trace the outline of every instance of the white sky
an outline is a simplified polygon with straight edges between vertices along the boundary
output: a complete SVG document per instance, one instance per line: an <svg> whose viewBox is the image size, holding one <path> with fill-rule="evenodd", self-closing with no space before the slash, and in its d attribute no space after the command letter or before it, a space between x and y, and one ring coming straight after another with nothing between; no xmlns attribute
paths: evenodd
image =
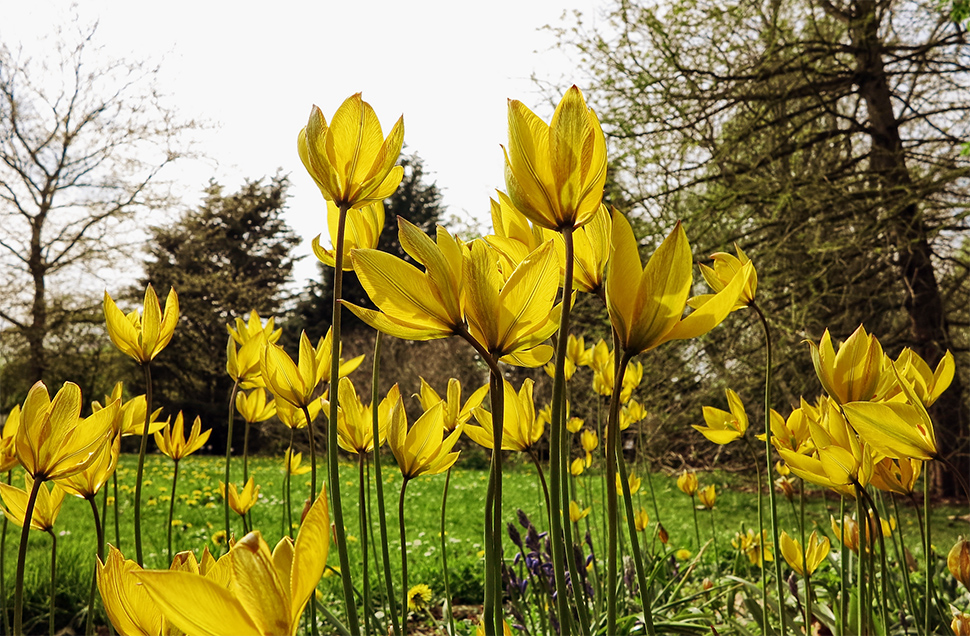
<svg viewBox="0 0 970 636"><path fill-rule="evenodd" d="M75 9L83 22L101 20L96 38L114 56L161 60L161 86L184 117L208 120L218 127L200 134L201 150L217 163L198 164L179 172L187 205L193 205L211 176L233 190L245 179L273 175L279 167L291 175L292 186L287 221L305 239L298 252L307 255L297 267L297 285L316 272L309 239L326 229L324 201L299 161L295 139L315 102L329 118L344 99L357 91L375 108L386 133L400 114L404 114L406 150L420 154L431 177L442 190L449 215L472 216L484 224L488 218L488 198L504 186L502 144L506 142L506 98L518 98L546 119L551 113L530 77L552 80L571 77L566 54L553 48L553 36L539 27L558 23L563 11L582 10L586 21L595 23L596 0L494 0L476 3L444 0L390 1L331 1L224 2L176 0L160 3L112 0L80 0ZM0 35L12 47L20 39L29 50L31 40L72 14L70 0L0 0L3 18Z"/></svg>

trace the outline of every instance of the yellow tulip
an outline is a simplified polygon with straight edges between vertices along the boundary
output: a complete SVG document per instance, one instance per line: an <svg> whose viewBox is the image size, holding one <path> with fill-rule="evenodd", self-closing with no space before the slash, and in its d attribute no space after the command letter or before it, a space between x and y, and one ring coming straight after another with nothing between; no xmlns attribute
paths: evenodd
<svg viewBox="0 0 970 636"><path fill-rule="evenodd" d="M83 471L89 463L95 460L103 445L107 444L112 434L111 426L119 408L117 400L84 419L79 418L81 409L81 391L77 385L69 382L64 384L51 401L46 385L38 381L29 391L21 411L21 421L15 437L17 457L26 470L34 479L51 480L62 478Z"/></svg>
<svg viewBox="0 0 970 636"><path fill-rule="evenodd" d="M56 484L51 485L50 491L45 484L40 485L30 521L30 529L51 532L57 518L66 492ZM0 494L4 503L3 512L5 517L19 527L23 527L30 493L34 485L34 481L29 474L24 474L25 491L0 481Z"/></svg>
<svg viewBox="0 0 970 636"><path fill-rule="evenodd" d="M703 507L710 510L714 507L716 500L716 491L714 485L708 485L708 486L698 491L698 497Z"/></svg>
<svg viewBox="0 0 970 636"><path fill-rule="evenodd" d="M169 633L164 627L164 620L160 609L152 599L146 587L135 580L133 573L143 571L134 560L126 560L118 549L109 544L107 558L97 566L97 583L106 613L118 633L123 635L156 636Z"/></svg>
<svg viewBox="0 0 970 636"><path fill-rule="evenodd" d="M970 543L964 537L960 537L948 553L947 560L947 566L950 572L954 577L958 581L966 588L970 591Z"/></svg>
<svg viewBox="0 0 970 636"><path fill-rule="evenodd" d="M628 477L628 485L631 495L635 494L638 492L642 482L642 479L631 473ZM615 478L617 491L622 494L623 485L619 473L615 473Z"/></svg>
<svg viewBox="0 0 970 636"><path fill-rule="evenodd" d="M762 561L767 562L773 562L772 544L767 541L767 530L764 531L760 537L754 531L749 529L744 533L738 532L732 540L732 546L740 552L744 553L752 565L761 565Z"/></svg>
<svg viewBox="0 0 970 636"><path fill-rule="evenodd" d="M849 402L870 400L884 392L893 381L892 365L886 358L880 344L874 335L869 335L861 324L846 341L840 345L838 352L834 348L829 331L825 331L819 344L809 341L813 363L821 384L830 397L841 405Z"/></svg>
<svg viewBox="0 0 970 636"><path fill-rule="evenodd" d="M504 271L512 272L527 256L555 234L529 222L526 216L519 211L505 192L497 191L498 201L490 198L492 224L495 234L483 236L483 240L497 251L501 258L500 268Z"/></svg>
<svg viewBox="0 0 970 636"><path fill-rule="evenodd" d="M439 402L420 417L409 430L405 408L398 402L391 411L391 422L388 433L388 443L405 479L410 479L424 474L431 475L443 473L454 464L460 452L451 452L464 427L460 425L452 432L446 435L443 419L443 405Z"/></svg>
<svg viewBox="0 0 970 636"><path fill-rule="evenodd" d="M227 371L230 377L239 384L241 389L249 389L264 386L260 374L259 366L263 348L269 343L277 342L282 333L282 329L274 329L274 318L270 317L264 326L256 311L251 311L245 321L240 317L235 318L235 328L230 324L226 326L231 339L227 344Z"/></svg>
<svg viewBox="0 0 970 636"><path fill-rule="evenodd" d="M586 453L590 453L598 447L599 443L598 437L595 431L588 429L586 429L581 432L580 442L583 449Z"/></svg>
<svg viewBox="0 0 970 636"><path fill-rule="evenodd" d="M679 476L677 480L677 487L685 494L692 497L696 494L699 486L696 474L692 471L686 471Z"/></svg>
<svg viewBox="0 0 970 636"><path fill-rule="evenodd" d="M91 499L96 495L112 475L116 469L120 454L120 446L121 436L114 436L113 441L104 445L95 460L88 464L84 471L60 479L55 482L68 493L84 499Z"/></svg>
<svg viewBox="0 0 970 636"><path fill-rule="evenodd" d="M404 130L403 117L398 119L386 139L374 110L358 93L345 100L335 113L329 127L321 110L313 105L306 127L301 130L298 137L298 149L301 160L325 198L338 206L359 208L374 202L381 202L396 190L403 177L403 167L395 165L403 143Z"/></svg>
<svg viewBox="0 0 970 636"><path fill-rule="evenodd" d="M573 284L575 290L595 294L602 293L605 280L606 263L609 258L612 220L606 206L601 204L591 220L573 233L574 255ZM565 262L565 241L561 234L556 233L552 236L564 277Z"/></svg>
<svg viewBox="0 0 970 636"><path fill-rule="evenodd" d="M21 408L19 404L14 406L8 414L7 418L4 423L0 437L0 472L7 472L19 464L16 454L15 436L20 425L21 413Z"/></svg>
<svg viewBox="0 0 970 636"><path fill-rule="evenodd" d="M508 108L509 130L509 146L506 150L506 185L513 203L534 223L551 230L580 227L587 224L600 207L605 182L607 163L605 138L595 113L587 106L580 90L573 85L566 93L555 110L550 126L546 124L520 102L510 99Z"/></svg>
<svg viewBox="0 0 970 636"><path fill-rule="evenodd" d="M126 315L118 308L106 290L104 296L104 311L108 333L112 341L122 352L143 364L150 362L171 340L178 320L179 306L176 291L171 289L167 298L163 314L158 298L151 284L146 287L143 305L143 313L140 317L136 310Z"/></svg>
<svg viewBox="0 0 970 636"><path fill-rule="evenodd" d="M588 516L591 510L591 507L581 508L579 504L574 501L570 501L569 506L569 517L571 522L575 523Z"/></svg>
<svg viewBox="0 0 970 636"><path fill-rule="evenodd" d="M255 485L254 478L251 475L240 493L234 483L229 483L228 488L228 499L230 508L235 512L241 516L245 516L257 501L261 486ZM219 492L225 498L227 495L227 489L225 484L220 481Z"/></svg>
<svg viewBox="0 0 970 636"><path fill-rule="evenodd" d="M774 468L775 468L775 473L781 476L786 476L790 474L790 469L784 462L779 460L780 461L776 461Z"/></svg>
<svg viewBox="0 0 970 636"><path fill-rule="evenodd" d="M955 363L953 355L947 350L934 372L927 363L911 349L907 347L900 354L895 363L896 368L902 378L908 381L922 404L927 408L931 407L946 388L950 386L955 375ZM901 391L898 384L892 387L884 399L890 399Z"/></svg>
<svg viewBox="0 0 970 636"><path fill-rule="evenodd" d="M586 465L586 461L582 458L576 458L571 462L570 467L570 474L574 476L579 476L584 472Z"/></svg>
<svg viewBox="0 0 970 636"><path fill-rule="evenodd" d="M267 401L267 395L265 390L261 388L257 388L248 394L242 391L238 392L236 396L235 405L237 412L242 416L244 420L250 424L267 420L277 414L276 400L271 397Z"/></svg>
<svg viewBox="0 0 970 636"><path fill-rule="evenodd" d="M237 344L244 345L254 340L264 340L270 343L277 343L283 330L275 328L275 319L271 316L264 325L258 313L254 310L248 314L248 318L244 320L240 317L235 317L235 327L231 324L227 324L227 330L229 334Z"/></svg>
<svg viewBox="0 0 970 636"><path fill-rule="evenodd" d="M119 402L119 408L112 422L113 435L129 436L140 435L144 432L144 427L147 404L145 394L138 395L126 401L123 400L123 382L117 382L114 386L111 394L104 397L104 404L109 404L115 401ZM153 411L150 419L148 433L152 434L164 428L168 424L168 419L159 419L162 409L158 408ZM104 408L100 402L92 401L92 412L98 411Z"/></svg>
<svg viewBox="0 0 970 636"><path fill-rule="evenodd" d="M856 521L848 516L844 517L841 524L837 522L834 518L830 516L830 524L836 539L838 540L853 552L858 552L859 546L859 526Z"/></svg>
<svg viewBox="0 0 970 636"><path fill-rule="evenodd" d="M770 425L772 433L772 444L778 450L784 449L809 455L814 449L808 422L819 418L818 409L810 405L802 398L800 407L792 411L787 420L779 413L772 408L770 412ZM762 433L755 436L758 440L765 441L766 435Z"/></svg>
<svg viewBox="0 0 970 636"><path fill-rule="evenodd" d="M228 587L208 577L188 571L132 571L131 578L142 584L168 621L186 633L205 635L231 634L296 635L304 608L314 592L326 565L330 539L330 525L324 488L303 519L295 544L285 536L272 552L258 531L249 533L233 546L229 554L231 577Z"/></svg>
<svg viewBox="0 0 970 636"><path fill-rule="evenodd" d="M634 423L640 422L647 417L647 413L642 404L635 400L630 400L621 408L620 415L620 430L626 430Z"/></svg>
<svg viewBox="0 0 970 636"><path fill-rule="evenodd" d="M582 429L585 423L583 419L576 417L570 417L566 423L566 429L570 432L575 434ZM567 415L568 413L568 402L567 404ZM545 421L549 421L547 417Z"/></svg>
<svg viewBox="0 0 970 636"><path fill-rule="evenodd" d="M638 532L643 532L647 527L649 523L649 516L646 510L640 508L635 512L634 517L635 527Z"/></svg>
<svg viewBox="0 0 970 636"><path fill-rule="evenodd" d="M593 360L593 348L586 349L585 345L585 341L583 337L576 337L569 333L567 340L567 346L566 353L567 359L571 360L576 367L589 366Z"/></svg>
<svg viewBox="0 0 970 636"><path fill-rule="evenodd" d="M953 618L950 625L954 636L970 636L970 615L962 613L951 607L953 614Z"/></svg>
<svg viewBox="0 0 970 636"><path fill-rule="evenodd" d="M544 421L536 417L533 398L534 380L527 378L523 382L518 394L507 380L503 380L504 392L504 412L502 450L507 450L529 452L538 442L544 433ZM480 406L473 410L474 419L480 424L464 426L464 432L475 442L487 449L493 449L493 427L492 414Z"/></svg>
<svg viewBox="0 0 970 636"><path fill-rule="evenodd" d="M358 249L351 253L354 269L362 286L380 311L374 311L345 302L346 306L365 323L377 330L399 338L414 340L428 340L446 337L459 333L464 329L463 322L464 248L459 240L438 226L436 243L415 225L400 217L398 223L400 245L413 259L426 268L425 272L399 258L377 250Z"/></svg>
<svg viewBox="0 0 970 636"><path fill-rule="evenodd" d="M611 322L627 355L635 355L654 348L670 340L693 338L708 332L725 319L735 305L754 272L753 264L747 263L728 285L700 307L683 317L692 283L692 258L686 235L679 223L648 261L646 267L641 266L637 241L629 223L622 214L614 211L612 229L612 254L607 265L606 290L608 308Z"/></svg>
<svg viewBox="0 0 970 636"><path fill-rule="evenodd" d="M185 438L182 412L180 410L175 419L174 423L162 432L156 432L154 436L157 446L162 453L168 456L176 462L200 449L207 441L211 433L211 429L201 432L201 419L197 415L194 421L188 439Z"/></svg>
<svg viewBox="0 0 970 636"><path fill-rule="evenodd" d="M358 209L352 209L347 212L344 239L344 257L342 261L342 270L347 271L353 271L354 267L350 255L352 249L376 249L385 221L384 205L380 200ZM311 242L313 251L318 260L328 267L335 268L336 260L335 245L330 249L322 248L319 234ZM332 241L336 238L338 231L339 211L337 207L332 201L327 201L328 212L327 216L329 233Z"/></svg>
<svg viewBox="0 0 970 636"><path fill-rule="evenodd" d="M802 546L797 540L790 537L787 532L782 531L779 541L781 552L786 561L793 570L801 576L810 575L824 562L830 551L830 543L828 537L819 542L817 531L813 531L808 540L803 554Z"/></svg>
<svg viewBox="0 0 970 636"><path fill-rule="evenodd" d="M743 437L748 427L748 419L743 405L737 393L730 389L726 389L729 411L725 411L712 407L704 406L702 410L704 419L707 426L692 425L693 428L701 433L710 441L716 444L723 445Z"/></svg>
<svg viewBox="0 0 970 636"><path fill-rule="evenodd" d="M701 295L690 299L687 303L693 308L699 308L717 293L723 290L744 267L750 260L736 243L735 246L737 256L724 252L720 252L710 255L714 262L713 268L703 264L699 265L703 278L714 294ZM757 286L757 274L754 270L732 310L740 309L753 304Z"/></svg>
<svg viewBox="0 0 970 636"><path fill-rule="evenodd" d="M549 345L543 344L558 328L560 306L554 306L558 289L558 266L551 240L545 243L524 259L506 279L500 271L496 252L481 241L474 241L470 256L465 263L466 273L465 313L470 334L486 351L510 364L528 367L540 366L549 361L553 352Z"/></svg>
<svg viewBox="0 0 970 636"><path fill-rule="evenodd" d="M292 475L296 476L305 474L311 471L311 466L302 466L302 453L297 452L293 453L291 449L287 448L284 455L284 466L283 470L284 474L288 472Z"/></svg>
<svg viewBox="0 0 970 636"><path fill-rule="evenodd" d="M273 401L276 405L278 419L287 427L293 429L298 429L305 428L308 423L304 411L300 408L296 407L285 401ZM310 417L311 422L315 422L324 404L324 399L327 393L319 399L315 399L306 407Z"/></svg>
<svg viewBox="0 0 970 636"><path fill-rule="evenodd" d="M576 367L568 357L564 361L564 376L566 381L570 380L576 371ZM543 369L550 378L555 378L555 362L550 362L544 365Z"/></svg>
<svg viewBox="0 0 970 636"><path fill-rule="evenodd" d="M782 476L774 481L776 487L786 498L790 502L792 501L795 493L795 484L793 480L787 476Z"/></svg>
<svg viewBox="0 0 970 636"><path fill-rule="evenodd" d="M877 462L873 466L873 473L870 483L877 488L886 492L892 492L907 495L912 493L922 470L922 461L914 459L893 459L886 457Z"/></svg>
<svg viewBox="0 0 970 636"><path fill-rule="evenodd" d="M283 400L298 408L309 406L316 398L312 397L320 383L330 382L330 366L332 353L332 330L328 330L327 335L319 340L317 347L313 347L305 333L301 334L298 363L294 363L280 346L268 343L263 352L260 364L260 371L266 386L278 400ZM365 356L361 355L347 362L341 362L338 374L342 378L359 366Z"/></svg>
<svg viewBox="0 0 970 636"><path fill-rule="evenodd" d="M427 410L440 401L444 401L444 411L443 415L446 430L453 431L458 425L466 423L470 418L474 410L481 404L488 392L488 385L484 385L472 393L464 404L461 403L461 392L462 388L460 382L453 377L448 380L446 395L444 399L421 377L421 386L417 395L423 410Z"/></svg>
<svg viewBox="0 0 970 636"><path fill-rule="evenodd" d="M350 379L341 377L338 389L339 403L337 425L338 445L346 451L357 454L372 452L375 446L373 434L373 404L363 405ZM391 409L401 402L400 390L395 383L378 406L379 438L377 445L381 446L385 441L390 420Z"/></svg>

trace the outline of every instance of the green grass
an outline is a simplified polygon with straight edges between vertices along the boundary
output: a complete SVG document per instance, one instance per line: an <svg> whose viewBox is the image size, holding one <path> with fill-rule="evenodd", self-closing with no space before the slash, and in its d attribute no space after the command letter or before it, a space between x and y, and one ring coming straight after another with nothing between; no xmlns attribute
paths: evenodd
<svg viewBox="0 0 970 636"><path fill-rule="evenodd" d="M487 479L486 470L462 468L460 460L452 475L448 501L447 532L451 589L457 603L477 605L482 597L483 504ZM83 630L84 611L95 555L95 532L88 502L67 496L55 528L58 538L58 630L69 625ZM198 553L205 546L218 553L213 537L223 526L223 510L218 488L224 469L224 458L193 456L181 461L173 531L174 551L191 549ZM427 583L439 600L443 593L439 526L444 475L417 478L408 485L405 511L408 543L410 584ZM757 503L752 476L716 472L698 474L702 485L716 484L718 495L715 513L721 566L730 568L736 559L730 541L741 528L757 528ZM143 520L146 567L167 568L166 531L173 462L164 456L152 455L146 459ZM282 459L260 457L250 460L250 471L261 488L260 499L252 511L253 524L272 547L283 535ZM670 536L670 547L697 551L691 499L679 491L674 477L656 473L651 477L662 521ZM541 532L547 528L535 467L512 458L504 477L504 515L507 522L516 523L516 511L522 509ZM26 628L45 629L48 597L50 538L34 531L29 540L26 584ZM107 541L120 548L127 558L134 558L133 505L136 456L123 455L118 472L120 537L116 537L111 507L104 522ZM340 467L351 564L355 564L354 583L360 587L360 542L357 512L358 466L347 462ZM389 551L396 582L399 586L400 558L397 505L402 479L390 455L383 459ZM603 481L595 468L578 478L576 494L583 505L594 507L587 521L602 560ZM963 525L949 520L949 516L966 512L938 505L933 508L933 539L938 555L945 556ZM807 512L809 523L830 536L829 515L838 516L838 500L820 491L810 491ZM19 528L8 523L5 548L5 577L8 608L11 614ZM909 504L902 506L902 524L909 550L922 562L915 511ZM293 518L296 523L309 492L310 474L293 478ZM645 473L634 471L644 479L634 500L650 514L651 528L657 522ZM781 527L794 535L793 511L784 497L778 496ZM342 598L338 578L330 575L322 580L321 593L335 601ZM698 510L701 543L711 538L710 511ZM233 458L233 480L242 482L242 458ZM237 537L242 535L241 519L232 512L232 528ZM374 590L383 589L372 559L371 578ZM517 550L505 535L505 556L511 560ZM374 536L378 541L376 501L372 496ZM21 474L15 470L14 485L23 485ZM323 485L323 461L318 464L318 478ZM331 549L330 566L336 565L335 549Z"/></svg>

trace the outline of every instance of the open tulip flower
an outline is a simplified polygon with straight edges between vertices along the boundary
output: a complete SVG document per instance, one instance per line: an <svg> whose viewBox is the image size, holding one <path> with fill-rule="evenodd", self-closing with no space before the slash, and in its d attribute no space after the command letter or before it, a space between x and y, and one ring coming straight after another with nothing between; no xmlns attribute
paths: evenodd
<svg viewBox="0 0 970 636"><path fill-rule="evenodd" d="M73 475L59 479L56 483L68 493L84 499L90 499L94 497L112 476L117 466L120 454L121 436L114 436L113 440L103 446L96 459L88 464L84 470Z"/></svg>
<svg viewBox="0 0 970 636"><path fill-rule="evenodd" d="M724 252L720 252L710 255L714 262L713 268L703 264L699 265L702 276L714 294L708 294L700 295L690 299L687 303L693 308L698 308L711 299L713 295L723 290L744 267L750 260L736 243L735 246L737 256ZM755 270L752 274L744 288L733 310L740 309L751 305L754 301L757 288L757 274Z"/></svg>
<svg viewBox="0 0 970 636"><path fill-rule="evenodd" d="M483 240L496 250L500 256L502 269L511 271L534 250L551 237L552 232L545 230L540 226L531 224L527 217L518 210L505 192L497 191L498 200L490 199L492 223L494 234L484 236Z"/></svg>
<svg viewBox="0 0 970 636"><path fill-rule="evenodd" d="M504 390L504 417L502 449L507 450L529 452L542 437L544 430L544 421L536 416L533 398L534 381L528 377L523 383L518 394L507 380L503 380ZM465 433L474 441L485 448L492 449L494 444L492 414L480 406L472 411L479 426L469 425L464 427Z"/></svg>
<svg viewBox="0 0 970 636"><path fill-rule="evenodd" d="M754 273L754 267L750 262L744 265L735 277L720 291L685 317L684 312L692 284L692 257L685 232L679 223L650 258L645 267L641 266L637 241L629 223L623 215L614 211L612 227L612 254L607 264L606 296L610 318L625 352L632 356L652 349L668 341L693 338L708 332L724 320L734 307Z"/></svg>
<svg viewBox="0 0 970 636"><path fill-rule="evenodd" d="M891 492L906 495L912 494L922 470L922 461L908 458L894 459L885 457L873 464L873 474L869 483L884 492Z"/></svg>
<svg viewBox="0 0 970 636"><path fill-rule="evenodd" d="M162 432L156 432L154 437L160 451L174 460L178 461L202 448L211 434L211 429L201 432L201 418L196 416L187 440L185 437L182 411L180 411L176 416L173 424Z"/></svg>
<svg viewBox="0 0 970 636"><path fill-rule="evenodd" d="M716 491L714 485L708 485L708 486L698 491L698 497L703 507L709 510L714 508L716 500Z"/></svg>
<svg viewBox="0 0 970 636"><path fill-rule="evenodd" d="M289 447L285 452L284 457L284 463L283 472L295 476L303 475L311 471L311 467L309 465L305 466L302 465L302 453L298 452L294 453Z"/></svg>
<svg viewBox="0 0 970 636"><path fill-rule="evenodd" d="M106 613L118 633L124 635L153 636L172 633L165 628L161 610L151 598L146 587L134 578L133 573L143 571L134 560L126 560L118 549L109 545L107 558L104 563L99 563L97 569L97 583Z"/></svg>
<svg viewBox="0 0 970 636"><path fill-rule="evenodd" d="M260 376L260 359L266 343L276 343L283 330L274 328L274 318L270 317L264 326L256 311L251 311L246 321L236 316L235 327L228 323L227 328L230 338L227 344L227 374L245 390L263 386Z"/></svg>
<svg viewBox="0 0 970 636"><path fill-rule="evenodd" d="M283 424L289 428L294 429L298 429L305 428L308 424L305 413L299 408L285 401L274 401L277 410L276 415ZM325 399L327 394L326 391L322 397L314 400L306 407L310 417L311 422L315 421L324 406L330 404Z"/></svg>
<svg viewBox="0 0 970 636"><path fill-rule="evenodd" d="M463 429L460 424L452 433L447 433L443 420L443 405L439 402L419 417L412 427L408 428L406 412L401 403L396 404L391 412L391 421L388 433L388 443L405 479L412 479L420 475L433 475L445 472L456 462L460 452L452 450Z"/></svg>
<svg viewBox="0 0 970 636"><path fill-rule="evenodd" d="M946 352L935 370L931 370L928 364L917 354L907 346L900 354L895 363L895 367L901 377L907 381L923 405L927 408L931 407L939 397L951 384L955 375L955 361L951 352ZM891 389L885 399L891 399L894 394L902 393L902 389L897 382Z"/></svg>
<svg viewBox="0 0 970 636"><path fill-rule="evenodd" d="M737 393L730 389L726 389L729 411L725 411L712 407L704 406L702 410L704 419L707 426L692 425L693 428L704 435L708 440L716 444L723 445L743 437L748 427L748 419L743 405Z"/></svg>
<svg viewBox="0 0 970 636"><path fill-rule="evenodd" d="M852 401L867 401L887 392L894 380L891 362L887 360L880 344L874 335L868 334L861 324L853 334L840 345L838 352L834 348L829 331L825 331L818 346L810 341L813 364L822 386L831 398L841 405Z"/></svg>
<svg viewBox="0 0 970 636"><path fill-rule="evenodd" d="M47 486L42 484L39 488L30 523L30 529L48 532L53 528L60 510L66 492L55 483L49 490ZM0 482L0 494L4 503L3 514L19 527L23 527L30 493L34 485L34 481L29 474L24 474L25 490Z"/></svg>
<svg viewBox="0 0 970 636"><path fill-rule="evenodd" d="M324 488L305 516L295 543L288 537L284 537L272 552L258 531L249 533L233 546L228 555L230 570L228 586L210 576L188 570L151 571L132 569L131 578L142 585L167 620L185 633L216 636L222 634L296 635L304 608L314 592L325 568L330 544L330 524Z"/></svg>
<svg viewBox="0 0 970 636"><path fill-rule="evenodd" d="M117 400L84 419L80 418L81 404L81 392L77 384L66 382L51 401L47 388L42 382L38 382L30 389L21 411L21 421L15 439L17 457L26 470L34 479L53 480L72 475L84 470L89 463L95 460L103 445L107 444L112 433L112 424L119 408Z"/></svg>
<svg viewBox="0 0 970 636"><path fill-rule="evenodd" d="M219 490L223 497L228 496L229 505L232 510L241 516L245 516L257 501L259 493L260 487L255 485L254 478L251 476L244 486L243 490L240 493L234 483L229 483L228 488L228 492L225 484L221 481Z"/></svg>
<svg viewBox="0 0 970 636"><path fill-rule="evenodd" d="M140 317L136 310L126 315L118 308L106 290L104 296L104 311L108 333L113 343L123 352L142 364L150 362L170 341L173 336L179 313L178 297L174 289L170 290L163 313L157 296L151 284L145 290L143 313Z"/></svg>
<svg viewBox="0 0 970 636"><path fill-rule="evenodd" d="M792 569L801 576L812 575L819 566L824 562L830 551L830 543L827 537L819 541L817 531L813 531L807 542L804 553L798 540L792 538L783 530L779 539L781 554Z"/></svg>
<svg viewBox="0 0 970 636"><path fill-rule="evenodd" d="M642 482L642 479L631 473L628 476L627 484L629 488L631 495L635 494L638 492ZM619 492L622 492L623 486L619 473L615 473L615 479L616 487Z"/></svg>
<svg viewBox="0 0 970 636"><path fill-rule="evenodd" d="M267 388L273 393L278 400L283 400L298 408L308 407L315 399L314 394L318 386L322 383L330 381L330 367L332 352L332 331L328 330L327 335L319 340L317 347L313 347L305 333L301 334L298 364L294 362L279 345L267 343L261 359L260 371ZM364 359L362 355L346 362L341 362L338 375L343 377L355 370Z"/></svg>
<svg viewBox="0 0 970 636"><path fill-rule="evenodd" d="M465 249L461 242L439 226L436 243L415 225L398 217L399 239L402 247L415 261L427 268L425 272L399 258L381 251L364 249L352 251L352 258L359 281L379 311L374 311L344 302L347 307L363 321L378 331L400 338L414 340L427 340L447 337L463 331L463 289Z"/></svg>
<svg viewBox="0 0 970 636"><path fill-rule="evenodd" d="M587 349L585 345L585 338L579 337L569 334L567 341L567 347L566 351L567 359L571 360L576 367L589 366L593 360L593 347Z"/></svg>
<svg viewBox="0 0 970 636"><path fill-rule="evenodd" d="M374 450L373 417L372 404L364 406L360 399L350 378L341 378L338 389L339 403L337 423L338 444L342 449L355 454L369 453ZM378 446L384 445L390 421L390 412L401 400L399 388L395 383L378 406L379 435Z"/></svg>
<svg viewBox="0 0 970 636"><path fill-rule="evenodd" d="M506 162L505 175L509 195L516 207L534 223L548 229L558 231L565 228L578 228L589 222L599 209L606 179L607 163L605 138L595 113L587 106L581 91L574 85L566 93L558 105L548 126L521 102L511 99L508 106L509 146L505 151Z"/></svg>
<svg viewBox="0 0 970 636"><path fill-rule="evenodd" d="M335 113L329 125L320 109L313 105L307 125L299 132L298 149L301 160L325 198L338 206L357 208L383 200L393 194L403 178L403 167L395 165L403 144L404 130L403 117L399 118L385 139L378 117L372 107L357 93L344 101Z"/></svg>
<svg viewBox="0 0 970 636"><path fill-rule="evenodd" d="M15 437L20 425L21 408L19 404L14 406L8 414L7 418L4 423L0 437L0 473L6 473L19 464L16 454Z"/></svg>
<svg viewBox="0 0 970 636"><path fill-rule="evenodd" d="M254 310L248 314L246 321L237 316L234 325L227 323L227 330L229 334L237 344L244 345L254 340L264 340L270 343L277 343L283 331L275 327L275 317L270 317L264 325L258 313Z"/></svg>
<svg viewBox="0 0 970 636"><path fill-rule="evenodd" d="M481 404L488 392L488 385L484 385L472 393L464 404L461 403L461 384L456 378L449 378L447 386L446 395L444 399L421 377L421 386L417 395L423 410L427 410L440 401L444 401L444 421L446 430L453 431L458 425L465 424L471 417L474 410Z"/></svg>
<svg viewBox="0 0 970 636"><path fill-rule="evenodd" d="M692 497L696 494L699 486L696 474L692 471L686 471L679 476L677 480L677 487L685 494Z"/></svg>
<svg viewBox="0 0 970 636"><path fill-rule="evenodd" d="M570 501L569 506L569 517L571 522L576 523L588 516L591 511L591 507L581 508L580 504L574 501Z"/></svg>
<svg viewBox="0 0 970 636"><path fill-rule="evenodd" d="M143 434L147 403L145 394L138 395L126 401L123 400L123 382L117 382L114 386L111 394L104 397L104 405L117 401L119 408L112 423L113 435L130 436ZM168 419L160 419L162 408L153 410L149 424L148 434L153 434L167 425ZM104 408L100 402L94 400L91 405L93 413Z"/></svg>
<svg viewBox="0 0 970 636"><path fill-rule="evenodd" d="M246 422L253 423L264 421L269 419L277 414L277 408L275 400L271 397L267 400L267 394L265 390L261 388L257 388L248 394L244 392L238 392L236 396L235 405L237 411L243 418Z"/></svg>
<svg viewBox="0 0 970 636"><path fill-rule="evenodd" d="M385 221L384 205L380 200L359 209L352 209L347 212L344 241L344 257L342 261L342 267L344 271L353 271L354 267L350 255L352 249L376 249ZM328 249L321 246L319 234L312 241L312 248L317 259L325 265L332 268L336 266L335 246ZM337 207L332 201L328 201L328 227L330 236L332 240L337 236L339 216Z"/></svg>

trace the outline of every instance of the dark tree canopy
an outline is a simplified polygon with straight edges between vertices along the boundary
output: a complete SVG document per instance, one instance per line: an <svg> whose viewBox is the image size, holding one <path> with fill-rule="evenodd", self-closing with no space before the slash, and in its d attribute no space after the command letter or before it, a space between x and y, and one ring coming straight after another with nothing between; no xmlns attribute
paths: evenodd
<svg viewBox="0 0 970 636"><path fill-rule="evenodd" d="M158 402L175 411L183 409L187 418L202 415L208 426L223 420L231 382L225 370L226 360L227 325L255 310L265 319L279 314L283 300L283 287L290 279L294 261L292 250L300 241L281 217L286 203L287 177L277 176L269 180L246 181L237 192L229 193L218 183L211 182L198 209L188 211L173 225L151 228L145 276L133 293L136 298L150 281L161 295L174 286L179 296L181 316L171 343L152 363L153 376Z"/></svg>

